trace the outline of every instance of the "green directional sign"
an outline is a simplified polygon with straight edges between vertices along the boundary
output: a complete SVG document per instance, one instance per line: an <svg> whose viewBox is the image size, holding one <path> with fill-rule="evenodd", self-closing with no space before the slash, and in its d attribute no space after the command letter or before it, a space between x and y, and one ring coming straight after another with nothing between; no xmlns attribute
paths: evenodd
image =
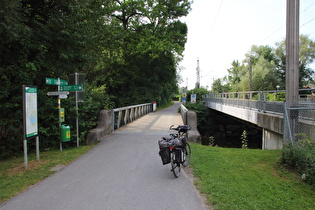
<svg viewBox="0 0 315 210"><path fill-rule="evenodd" d="M48 78L46 78L46 84L48 85L68 85L68 81L62 80L60 80L60 84L59 84L58 79Z"/></svg>
<svg viewBox="0 0 315 210"><path fill-rule="evenodd" d="M61 86L61 91L83 91L83 89L82 85L65 85Z"/></svg>

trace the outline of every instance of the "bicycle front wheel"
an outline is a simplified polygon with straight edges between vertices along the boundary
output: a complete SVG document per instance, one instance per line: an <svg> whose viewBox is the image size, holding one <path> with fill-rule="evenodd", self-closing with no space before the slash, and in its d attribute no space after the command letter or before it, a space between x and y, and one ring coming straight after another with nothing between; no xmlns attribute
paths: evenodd
<svg viewBox="0 0 315 210"><path fill-rule="evenodd" d="M172 169L171 170L176 178L178 178L180 173L180 163L177 163L176 160L175 154L173 151L171 154L171 165Z"/></svg>
<svg viewBox="0 0 315 210"><path fill-rule="evenodd" d="M185 150L183 151L185 154L185 160L182 165L185 167L187 167L190 163L190 161L192 153L191 148L188 142L186 144Z"/></svg>

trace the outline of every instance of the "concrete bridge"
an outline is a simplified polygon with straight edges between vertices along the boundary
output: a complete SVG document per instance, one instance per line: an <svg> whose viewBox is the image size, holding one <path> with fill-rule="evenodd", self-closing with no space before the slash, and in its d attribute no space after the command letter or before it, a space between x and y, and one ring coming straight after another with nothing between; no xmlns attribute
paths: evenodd
<svg viewBox="0 0 315 210"><path fill-rule="evenodd" d="M314 112L314 100L310 89L305 89L299 91L306 94L300 94L300 103L295 107L286 107L284 102L270 101L270 97L275 99L280 95L284 96L284 90L264 91L239 92L237 93L215 93L202 96L206 106L210 108L258 126L262 129L262 149L281 149L283 146L283 142L287 143L297 141L297 136L306 136L309 138L314 139L314 127L315 129L314 120L315 119ZM294 118L298 119L296 125L292 125L292 116L289 114L294 112L299 114ZM300 130L304 127L303 131Z"/></svg>

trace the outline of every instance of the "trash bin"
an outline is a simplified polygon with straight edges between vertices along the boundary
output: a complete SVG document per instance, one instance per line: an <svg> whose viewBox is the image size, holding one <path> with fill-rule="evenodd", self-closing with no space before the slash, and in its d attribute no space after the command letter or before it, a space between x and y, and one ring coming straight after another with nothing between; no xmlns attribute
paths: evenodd
<svg viewBox="0 0 315 210"><path fill-rule="evenodd" d="M61 127L60 135L61 142L67 142L71 140L70 135L70 126L65 124L62 124Z"/></svg>

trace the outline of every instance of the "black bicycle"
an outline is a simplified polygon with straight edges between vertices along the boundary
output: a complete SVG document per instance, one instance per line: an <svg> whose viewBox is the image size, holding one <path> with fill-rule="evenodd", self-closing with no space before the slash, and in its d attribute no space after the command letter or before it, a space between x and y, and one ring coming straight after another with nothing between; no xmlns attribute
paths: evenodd
<svg viewBox="0 0 315 210"><path fill-rule="evenodd" d="M189 165L192 153L191 150L189 143L187 142L185 134L187 133L187 131L191 129L190 126L186 125L179 125L178 127L174 127L173 124L170 128L170 130L175 130L178 132L176 133L172 133L171 132L170 137L163 137L162 140L159 140L159 144L160 150L159 154L160 154L163 164L164 165L170 163L171 163L171 170L176 178L180 176L179 175L181 170L181 165L185 167Z"/></svg>

